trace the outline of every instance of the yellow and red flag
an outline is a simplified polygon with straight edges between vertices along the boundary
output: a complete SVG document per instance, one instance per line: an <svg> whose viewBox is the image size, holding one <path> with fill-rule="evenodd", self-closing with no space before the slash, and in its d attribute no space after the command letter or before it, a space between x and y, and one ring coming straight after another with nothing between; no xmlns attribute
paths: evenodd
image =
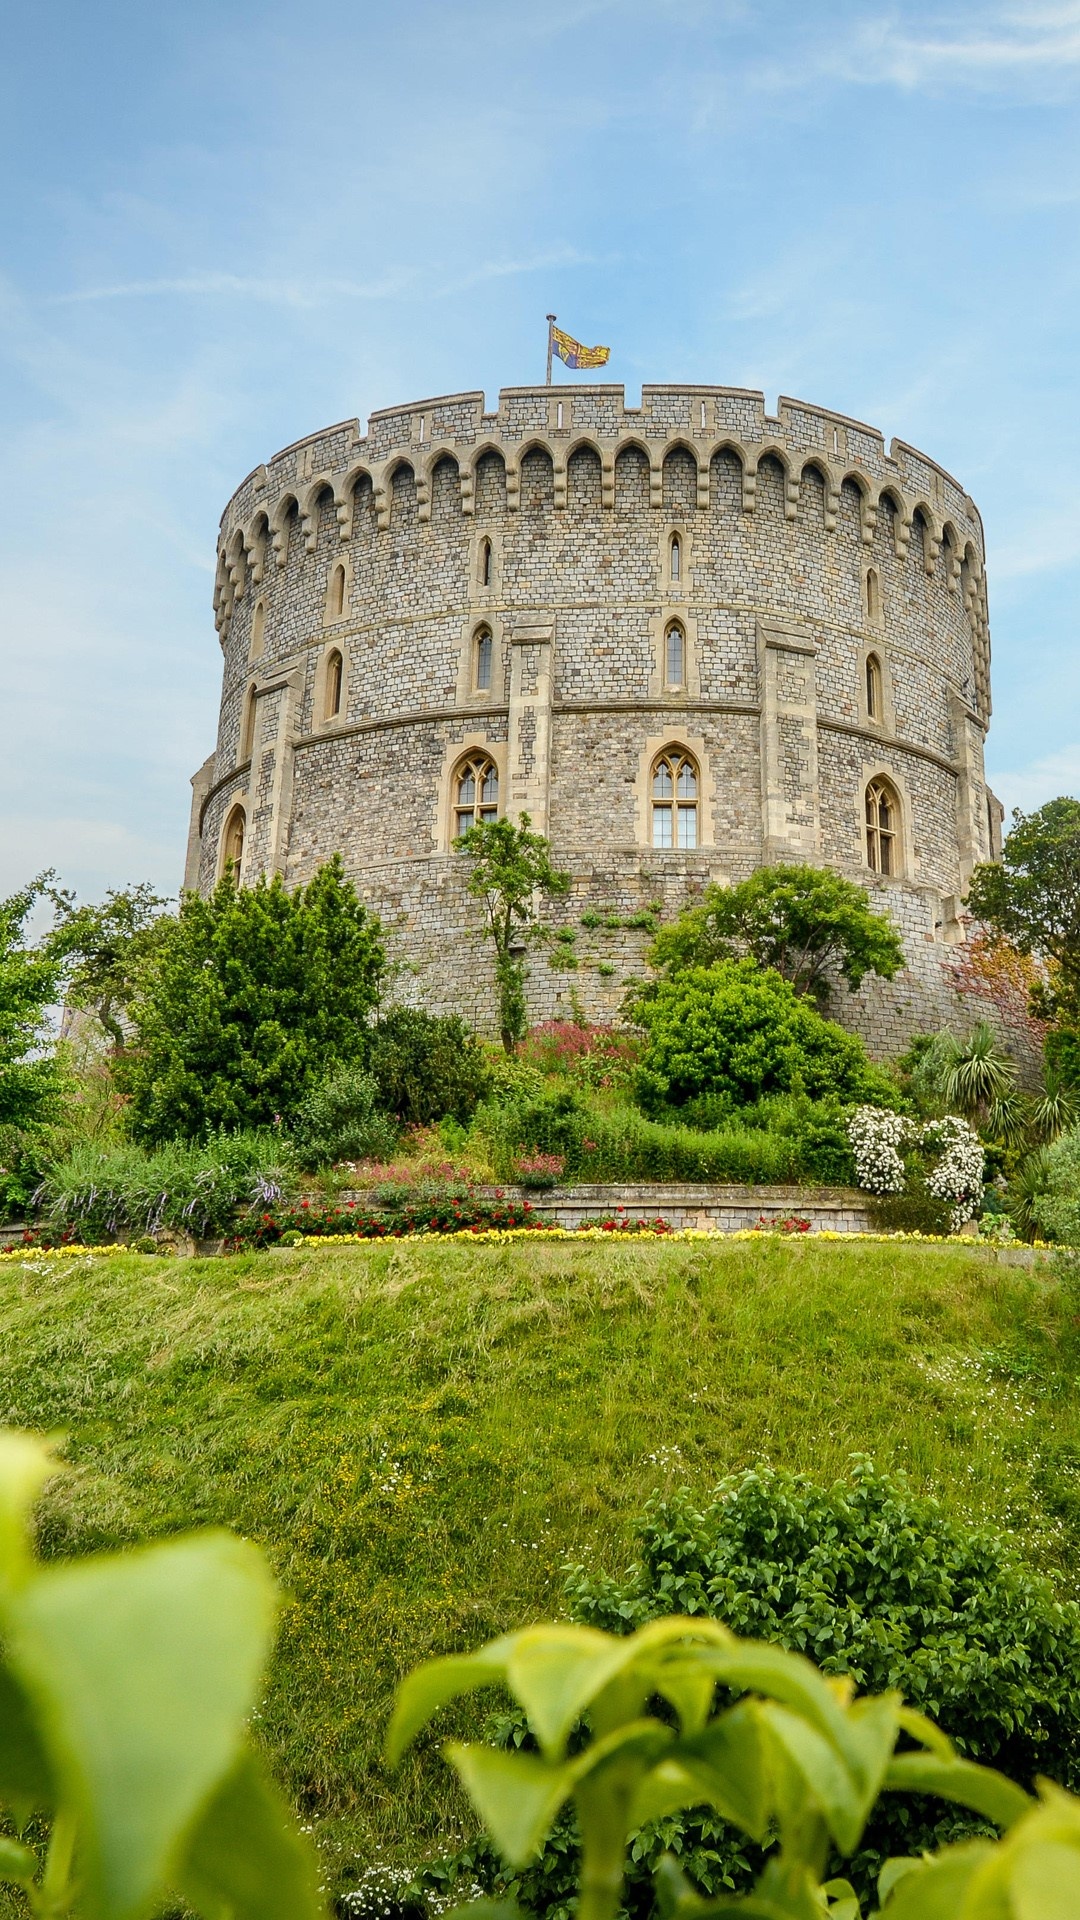
<svg viewBox="0 0 1080 1920"><path fill-rule="evenodd" d="M590 369L604 365L610 357L610 348L606 346L586 347L564 331L553 325L551 329L551 348L565 365L574 370Z"/></svg>

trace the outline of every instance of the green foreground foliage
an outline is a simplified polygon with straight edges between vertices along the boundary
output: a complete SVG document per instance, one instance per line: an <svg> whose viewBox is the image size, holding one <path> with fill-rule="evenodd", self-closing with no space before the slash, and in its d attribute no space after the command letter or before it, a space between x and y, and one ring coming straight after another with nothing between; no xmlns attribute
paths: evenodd
<svg viewBox="0 0 1080 1920"><path fill-rule="evenodd" d="M23 1433L0 1431L0 1807L22 1837L0 1836L0 1882L19 1889L18 1907L45 1920L141 1920L169 1894L213 1920L319 1920L315 1865L249 1742L247 1726L272 1638L275 1595L263 1558L250 1545L217 1530L121 1555L98 1555L49 1569L34 1561L28 1536L31 1508L55 1466L46 1445Z"/></svg>
<svg viewBox="0 0 1080 1920"><path fill-rule="evenodd" d="M119 1547L205 1523L228 1524L264 1547L286 1595L279 1644L255 1728L275 1772L319 1838L332 1888L350 1890L377 1861L408 1873L425 1858L457 1849L472 1820L423 1746L392 1777L379 1747L395 1684L421 1658L464 1648L560 1608L568 1562L600 1571L630 1558L637 1519L652 1493L688 1486L702 1504L723 1476L769 1459L827 1482L845 1473L853 1451L909 1471L915 1489L934 1489L951 1515L1012 1529L1019 1551L1068 1587L1080 1550L1078 1343L1075 1306L1054 1281L973 1250L762 1240L752 1242L477 1246L402 1242L188 1262L131 1256L14 1261L0 1266L0 1387L7 1418L23 1427L67 1433L71 1472L45 1491L39 1541L46 1556Z"/></svg>
<svg viewBox="0 0 1080 1920"><path fill-rule="evenodd" d="M508 1865L522 1869L535 1857L563 1808L572 1805L581 1837L577 1920L616 1920L621 1910L627 1853L638 1829L704 1806L767 1851L750 1893L701 1898L671 1853L661 1860L656 1886L663 1920L702 1920L738 1912L750 1920L859 1920L864 1909L849 1879L829 1871L830 1854L853 1855L878 1798L886 1792L929 1795L957 1803L1007 1832L1003 1842L971 1841L930 1858L894 1856L881 1871L874 1910L901 1920L1071 1920L1080 1903L1080 1802L1044 1782L1037 1802L998 1772L964 1759L927 1717L904 1705L898 1692L857 1697L850 1682L828 1680L800 1654L736 1636L718 1622L675 1615L618 1638L578 1625L537 1625L497 1639L474 1653L432 1661L407 1677L400 1690L387 1744L396 1758L447 1703L493 1685L509 1693L524 1714L538 1752L509 1752L454 1740L443 1750ZM503 1901L486 1912L512 1916L514 1907Z"/></svg>

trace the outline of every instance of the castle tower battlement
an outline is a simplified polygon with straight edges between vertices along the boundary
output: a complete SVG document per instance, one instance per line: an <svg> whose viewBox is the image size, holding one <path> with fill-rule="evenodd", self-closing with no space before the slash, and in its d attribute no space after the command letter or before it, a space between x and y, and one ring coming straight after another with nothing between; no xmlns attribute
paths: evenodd
<svg viewBox="0 0 1080 1920"><path fill-rule="evenodd" d="M469 818L527 811L575 879L559 943L533 963L533 1012L540 1018L575 1000L599 1017L614 1010L657 903L671 912L712 879L734 880L768 859L809 859L859 878L892 913L905 937L910 969L891 988L877 981L837 1008L883 1051L953 1012L947 949L964 935L959 903L974 863L997 853L1000 809L984 785L982 747L990 715L990 657L983 532L973 500L926 455L843 415L784 398L770 417L761 393L711 386L646 386L635 409L618 385L507 388L490 414L480 392L427 399L336 425L282 450L238 487L222 518L214 603L225 670L217 748L195 779L187 885L208 888L232 856L246 877L277 870L294 883L339 849L407 966L402 993L492 1024L491 973L452 839Z"/></svg>

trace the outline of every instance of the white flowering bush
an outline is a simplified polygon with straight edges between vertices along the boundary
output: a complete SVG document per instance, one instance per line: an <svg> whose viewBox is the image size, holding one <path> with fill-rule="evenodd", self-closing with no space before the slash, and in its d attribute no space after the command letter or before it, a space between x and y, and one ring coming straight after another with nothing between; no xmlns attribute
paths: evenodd
<svg viewBox="0 0 1080 1920"><path fill-rule="evenodd" d="M954 1114L921 1123L892 1112L865 1106L855 1109L846 1122L859 1188L881 1197L906 1193L911 1172L922 1162L926 1167L921 1179L927 1193L949 1206L949 1230L956 1233L981 1205L983 1189L984 1153L977 1132L968 1121ZM905 1152L917 1165L913 1170L905 1159Z"/></svg>
<svg viewBox="0 0 1080 1920"><path fill-rule="evenodd" d="M902 1193L906 1184L906 1172L900 1149L910 1130L910 1122L902 1115L869 1106L860 1106L848 1117L847 1130L855 1165L857 1183L860 1188L876 1194Z"/></svg>
<svg viewBox="0 0 1080 1920"><path fill-rule="evenodd" d="M983 1192L984 1152L974 1127L960 1116L949 1115L926 1123L919 1130L919 1145L940 1156L926 1174L927 1189L937 1198L951 1203L950 1230L956 1233L981 1205Z"/></svg>

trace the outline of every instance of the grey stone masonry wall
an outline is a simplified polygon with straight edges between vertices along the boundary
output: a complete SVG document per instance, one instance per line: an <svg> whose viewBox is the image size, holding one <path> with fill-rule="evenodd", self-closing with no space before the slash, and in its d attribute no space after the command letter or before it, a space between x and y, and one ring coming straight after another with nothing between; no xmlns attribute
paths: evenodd
<svg viewBox="0 0 1080 1920"><path fill-rule="evenodd" d="M501 810L529 814L573 877L572 893L546 916L575 937L533 955L528 989L534 1019L571 1011L610 1018L643 958L649 911L671 915L712 881L735 881L765 861L796 859L826 864L864 883L902 929L909 965L896 982L836 996L834 1011L883 1053L897 1050L913 1030L963 1018L947 960L965 927L958 907L974 863L993 856L1000 809L984 784L983 743L991 709L983 529L973 501L928 456L831 411L784 398L770 417L760 394L721 387L646 386L635 409L617 385L508 389L490 414L480 392L433 398L340 424L286 449L245 479L223 515L214 603L225 667L216 752L195 777L186 884L209 889L242 828L242 879L277 871L294 885L336 851L386 927L401 996L493 1026L491 960L452 840L454 787L462 760L480 750L496 765ZM658 754L688 755L697 773L696 847L656 846L650 784ZM886 781L895 807L891 873L867 865L866 785ZM477 634L491 636L490 683L478 685ZM681 629L682 669L671 673L671 624ZM876 662L877 709L868 710L868 656Z"/></svg>
<svg viewBox="0 0 1080 1920"><path fill-rule="evenodd" d="M658 1183L633 1185L584 1185L538 1192L514 1186L475 1189L480 1199L512 1201L519 1206L527 1202L543 1223L574 1229L623 1216L629 1222L662 1218L668 1226L723 1233L774 1227L788 1220L808 1221L810 1231L865 1232L872 1230L865 1195L853 1190L772 1186L748 1187L685 1183L676 1185ZM369 1194L360 1189L340 1195L344 1203L370 1204Z"/></svg>

